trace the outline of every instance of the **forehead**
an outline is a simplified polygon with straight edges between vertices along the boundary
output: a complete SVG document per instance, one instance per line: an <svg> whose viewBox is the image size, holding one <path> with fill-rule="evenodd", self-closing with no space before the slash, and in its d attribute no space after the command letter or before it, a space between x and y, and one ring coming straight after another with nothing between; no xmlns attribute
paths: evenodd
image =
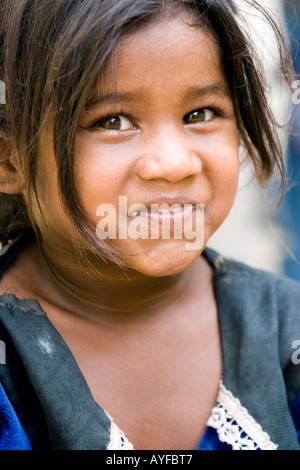
<svg viewBox="0 0 300 470"><path fill-rule="evenodd" d="M204 86L208 87L215 83L225 90L227 86L221 61L219 46L209 32L200 26L196 26L192 17L183 14L177 17L158 21L150 24L137 31L122 38L116 50L114 72L107 72L104 81L104 86L106 93L110 91L127 92L131 90L143 92L172 92L181 93L188 87Z"/></svg>

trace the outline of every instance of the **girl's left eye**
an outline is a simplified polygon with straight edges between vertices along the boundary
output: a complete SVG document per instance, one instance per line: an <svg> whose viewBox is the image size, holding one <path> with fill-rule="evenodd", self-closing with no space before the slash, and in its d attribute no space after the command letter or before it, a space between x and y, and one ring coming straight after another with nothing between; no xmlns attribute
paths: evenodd
<svg viewBox="0 0 300 470"><path fill-rule="evenodd" d="M115 114L117 115L112 115L106 116L100 119L91 126L92 127L103 130L114 131L124 131L132 129L136 128L135 127L129 118L125 116L120 114Z"/></svg>
<svg viewBox="0 0 300 470"><path fill-rule="evenodd" d="M208 108L203 108L194 111L184 116L183 121L184 124L193 124L209 122L213 120L215 116L215 112L212 110Z"/></svg>

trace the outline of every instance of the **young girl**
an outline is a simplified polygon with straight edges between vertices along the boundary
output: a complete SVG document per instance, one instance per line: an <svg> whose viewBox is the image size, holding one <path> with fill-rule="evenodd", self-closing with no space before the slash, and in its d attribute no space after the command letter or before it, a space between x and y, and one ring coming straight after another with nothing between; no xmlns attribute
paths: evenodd
<svg viewBox="0 0 300 470"><path fill-rule="evenodd" d="M265 183L277 168L283 174L282 157L262 79L240 23L239 12L230 0L2 0L0 5L1 31L1 79L6 85L6 101L1 107L1 137L0 170L2 248L1 255L0 335L2 356L0 368L0 448L10 449L299 449L300 415L300 374L297 350L300 342L300 289L297 283L223 259L205 246L230 211L236 195L241 147L246 148L259 182ZM265 12L265 18L273 25L284 54L279 30Z"/></svg>

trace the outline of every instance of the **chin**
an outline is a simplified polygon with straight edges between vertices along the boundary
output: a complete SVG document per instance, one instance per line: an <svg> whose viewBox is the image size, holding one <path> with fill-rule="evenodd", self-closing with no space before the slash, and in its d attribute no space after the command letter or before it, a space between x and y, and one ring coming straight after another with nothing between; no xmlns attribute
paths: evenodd
<svg viewBox="0 0 300 470"><path fill-rule="evenodd" d="M131 257L129 264L127 258L127 263L128 267L146 276L153 277L164 277L178 274L182 272L192 265L201 254L202 250L195 250L191 251L176 249L178 250L158 250L158 252L154 252L142 254L137 254Z"/></svg>

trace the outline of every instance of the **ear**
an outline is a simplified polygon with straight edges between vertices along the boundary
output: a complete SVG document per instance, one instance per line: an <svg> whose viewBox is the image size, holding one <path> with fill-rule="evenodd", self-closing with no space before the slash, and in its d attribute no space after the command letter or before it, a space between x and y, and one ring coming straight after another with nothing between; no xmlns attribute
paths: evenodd
<svg viewBox="0 0 300 470"><path fill-rule="evenodd" d="M12 155L12 147L9 142L8 139L0 135L0 192L10 194L14 194L18 193L23 190L24 184L24 180L22 172L17 163L16 157Z"/></svg>

